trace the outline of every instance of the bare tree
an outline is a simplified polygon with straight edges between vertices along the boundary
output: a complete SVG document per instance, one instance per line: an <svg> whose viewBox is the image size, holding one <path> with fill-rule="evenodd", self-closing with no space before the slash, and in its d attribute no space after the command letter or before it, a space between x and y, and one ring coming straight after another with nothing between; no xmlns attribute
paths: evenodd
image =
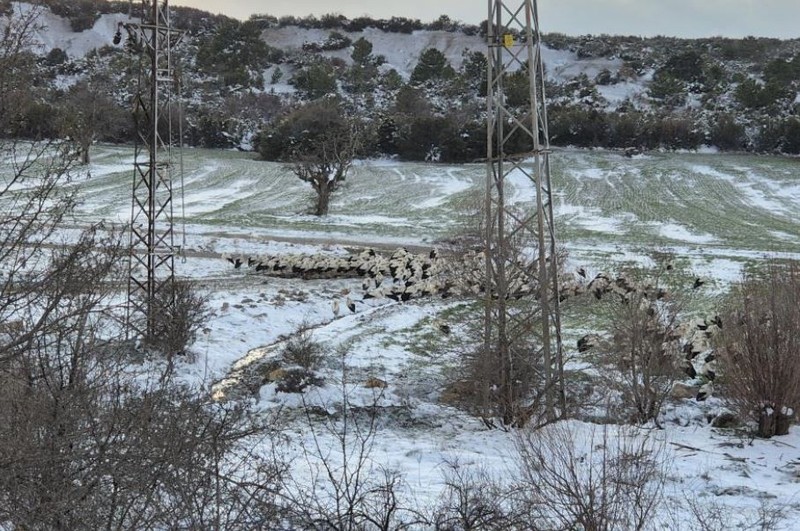
<svg viewBox="0 0 800 531"><path fill-rule="evenodd" d="M36 59L33 52L38 43L35 37L35 31L41 28L40 17L43 7L34 6L27 10L19 6L12 6L3 24L0 33L0 135L8 135L13 133L14 123L31 100Z"/></svg>
<svg viewBox="0 0 800 531"><path fill-rule="evenodd" d="M723 380L723 395L730 405L744 417L757 423L757 436L764 437L786 434L800 404L800 358L796 355L800 348L800 264L794 261L784 265L772 259L765 265L763 275L749 274L733 292L728 310L723 318L724 326L717 342Z"/></svg>
<svg viewBox="0 0 800 531"><path fill-rule="evenodd" d="M124 112L110 97L108 88L96 77L92 80L81 80L67 90L64 105L61 110L58 122L61 134L70 140L77 150L82 164L90 164L90 149L95 141L104 136L115 136L125 129L131 120L128 113Z"/></svg>
<svg viewBox="0 0 800 531"><path fill-rule="evenodd" d="M275 514L274 497L281 479L280 463L249 450L275 433L250 417L242 406L211 404L204 390L186 389L147 366L136 369L121 325L121 309L111 303L121 284L124 251L120 236L96 224L64 243L58 229L69 216L74 199L59 192L73 161L59 145L29 145L25 150L13 145L4 145L9 159L0 196L3 207L0 217L0 321L0 392L4 406L0 412L0 525L30 529L251 528L263 527Z"/></svg>
<svg viewBox="0 0 800 531"><path fill-rule="evenodd" d="M665 466L663 444L632 428L619 427L619 433L611 433L616 427L591 428L587 439L583 434L579 435L576 426L562 422L537 430L527 430L520 433L517 444L520 455L522 486L524 501L520 508L525 510L533 528L558 529L582 529L594 531L609 531L615 529L645 529L662 501Z"/></svg>
<svg viewBox="0 0 800 531"><path fill-rule="evenodd" d="M84 239L66 256L60 256L61 267L45 267L51 257L50 248L60 226L68 216L74 200L72 195L61 191L58 184L69 179L73 162L63 144L7 142L0 144L0 155L7 162L0 173L0 203L3 212L0 217L0 319L9 333L0 337L0 360L9 360L30 348L38 334L44 330L51 315L58 310L59 298L48 300L46 290L58 289L63 294L69 294L74 279L64 279L66 265L81 260L91 245L92 229L84 234Z"/></svg>

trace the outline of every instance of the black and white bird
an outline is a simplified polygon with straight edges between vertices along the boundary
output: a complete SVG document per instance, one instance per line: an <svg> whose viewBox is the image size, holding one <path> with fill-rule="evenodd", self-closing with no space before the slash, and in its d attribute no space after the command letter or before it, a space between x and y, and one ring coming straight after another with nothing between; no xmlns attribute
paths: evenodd
<svg viewBox="0 0 800 531"><path fill-rule="evenodd" d="M239 269L243 263L243 259L238 255L234 256L226 254L222 256L236 268L234 269Z"/></svg>
<svg viewBox="0 0 800 531"><path fill-rule="evenodd" d="M700 387L696 396L696 401L703 401L707 399L713 392L713 381L708 381Z"/></svg>

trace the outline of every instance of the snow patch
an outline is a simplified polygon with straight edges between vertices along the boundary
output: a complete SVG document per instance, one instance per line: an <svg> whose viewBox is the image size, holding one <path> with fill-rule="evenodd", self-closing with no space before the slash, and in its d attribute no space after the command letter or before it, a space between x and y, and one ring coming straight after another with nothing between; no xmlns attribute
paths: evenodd
<svg viewBox="0 0 800 531"><path fill-rule="evenodd" d="M677 223L663 223L658 225L660 235L666 238L683 241L691 243L703 244L710 243L717 241L717 238L710 234L704 233L699 234L691 232L685 227Z"/></svg>

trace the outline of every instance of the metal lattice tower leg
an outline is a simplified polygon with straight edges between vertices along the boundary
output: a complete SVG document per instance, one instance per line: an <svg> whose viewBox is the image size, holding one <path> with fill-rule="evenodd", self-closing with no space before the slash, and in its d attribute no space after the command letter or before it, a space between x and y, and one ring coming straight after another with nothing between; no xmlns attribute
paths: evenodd
<svg viewBox="0 0 800 531"><path fill-rule="evenodd" d="M546 415L550 420L565 412L556 240L553 219L549 158L549 141L537 5L535 0L490 0L488 22L487 167L485 211L486 215L485 247L486 275L484 335L484 353L494 358L493 392L498 396L499 412L505 423L524 424L526 417L523 385L525 358L538 360L541 381L538 385ZM510 204L506 195L506 182L515 178L515 184L530 185L535 201L532 207ZM507 89L512 76L529 84L529 102L510 102ZM522 305L516 296L538 294L538 305ZM540 351L531 353L531 338Z"/></svg>
<svg viewBox="0 0 800 531"><path fill-rule="evenodd" d="M173 170L172 147L175 138L173 128L173 106L177 99L177 86L173 64L173 49L183 35L171 28L168 0L141 0L141 23L124 24L128 34L128 46L139 54L139 86L133 109L137 132L133 179L130 242L130 260L128 286L128 321L132 329L148 343L152 343L156 336L159 319L166 315L172 302L175 250L173 216Z"/></svg>

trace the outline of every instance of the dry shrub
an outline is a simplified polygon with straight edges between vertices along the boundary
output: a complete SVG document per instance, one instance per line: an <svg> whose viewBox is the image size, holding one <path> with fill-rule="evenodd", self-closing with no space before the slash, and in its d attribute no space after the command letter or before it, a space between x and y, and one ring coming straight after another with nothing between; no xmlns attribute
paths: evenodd
<svg viewBox="0 0 800 531"><path fill-rule="evenodd" d="M210 315L207 304L207 298L200 294L189 281L181 280L176 280L170 283L165 284L165 289L156 295L155 304L160 308L162 313L157 320L152 342L149 346L164 354L170 362L177 355L184 355L191 344L196 340L198 332L206 325Z"/></svg>
<svg viewBox="0 0 800 531"><path fill-rule="evenodd" d="M287 339L281 352L281 357L287 364L300 366L305 369L312 370L318 369L324 358L324 346L319 342L314 340L311 325L307 323L301 323L293 334Z"/></svg>
<svg viewBox="0 0 800 531"><path fill-rule="evenodd" d="M436 529L455 530L470 530L474 529L489 530L502 530L519 528L523 517L515 508L515 489L504 486L484 467L466 466L456 460L443 462L445 487L433 511L431 520Z"/></svg>
<svg viewBox="0 0 800 531"><path fill-rule="evenodd" d="M677 333L677 312L669 303L657 304L649 301L643 293L637 293L629 299L614 303L614 316L611 326L612 338L609 351L605 357L606 364L603 371L608 388L618 391L622 399L622 413L626 422L645 423L652 420L658 425L658 417L674 383L681 375L678 366L680 352L677 348L677 342L670 342L669 338Z"/></svg>
<svg viewBox="0 0 800 531"><path fill-rule="evenodd" d="M658 427L660 413L675 381L681 379L679 332L679 315L691 296L684 290L674 287L667 289L673 268L671 256L660 251L654 258L657 264L655 268L632 267L622 272L612 283L612 288L602 296L603 312L611 317L606 335L611 338L599 349L600 372L605 386L620 400L619 405L609 398L619 421L641 424L653 421Z"/></svg>
<svg viewBox="0 0 800 531"><path fill-rule="evenodd" d="M307 475L287 477L280 495L287 517L288 528L324 531L335 530L349 531L417 529L421 518L404 497L407 487L401 474L379 462L372 454L382 421L381 414L384 389L373 389L372 400L362 407L351 403L351 393L358 387L349 382L346 361L347 350L343 348L337 353L341 358L342 375L338 383L341 402L328 403L324 408L325 415L321 421L315 412L320 409L305 402L305 395L301 395L306 424L303 436L298 439L301 454L299 459L307 468Z"/></svg>
<svg viewBox="0 0 800 531"><path fill-rule="evenodd" d="M538 524L533 528L560 529L580 529L595 531L619 529L644 529L651 520L663 499L664 467L663 444L632 428L624 427L615 428L605 425L601 428L591 428L587 440L572 424L561 422L536 431L523 431L518 438L523 489L529 521Z"/></svg>
<svg viewBox="0 0 800 531"><path fill-rule="evenodd" d="M679 501L674 507L670 507L668 514L672 519L671 528L689 531L726 531L730 529L742 529L766 531L771 531L784 528L782 524L787 518L790 507L786 505L764 498L758 499L758 506L753 508L739 504L734 505L725 503L714 496L704 495L694 497L684 492L684 499Z"/></svg>
<svg viewBox="0 0 800 531"><path fill-rule="evenodd" d="M785 264L770 260L762 275L748 274L734 291L730 301L730 306L723 320L725 324L717 343L723 378L723 394L729 405L744 417L757 423L757 436L762 437L787 434L796 409L800 404L800 285L800 264L793 262Z"/></svg>

